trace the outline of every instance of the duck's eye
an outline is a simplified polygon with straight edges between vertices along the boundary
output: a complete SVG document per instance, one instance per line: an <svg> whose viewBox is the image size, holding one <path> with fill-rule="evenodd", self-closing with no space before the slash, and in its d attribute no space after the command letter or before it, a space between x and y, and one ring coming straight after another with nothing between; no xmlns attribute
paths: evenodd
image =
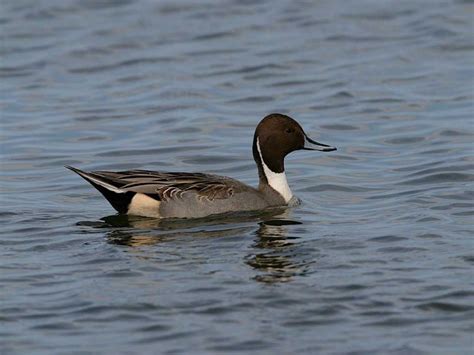
<svg viewBox="0 0 474 355"><path fill-rule="evenodd" d="M291 133L295 131L294 130L290 128L289 128L285 129L286 134L287 133Z"/></svg>

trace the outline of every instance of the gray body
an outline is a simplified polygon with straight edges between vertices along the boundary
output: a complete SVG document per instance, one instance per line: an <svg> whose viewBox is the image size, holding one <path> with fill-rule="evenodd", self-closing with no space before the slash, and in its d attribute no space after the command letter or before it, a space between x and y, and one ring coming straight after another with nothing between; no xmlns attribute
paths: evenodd
<svg viewBox="0 0 474 355"><path fill-rule="evenodd" d="M198 218L210 215L232 212L262 210L266 208L285 205L284 199L275 191L270 188L266 188L261 191L232 179L227 179L222 176L222 181L233 188L234 192L224 198L210 198L203 196L196 192L184 193L181 198L176 198L170 201L162 201L160 205L160 216L165 218L169 217L178 218Z"/></svg>
<svg viewBox="0 0 474 355"><path fill-rule="evenodd" d="M199 218L211 215L232 212L260 210L270 207L282 206L287 204L280 194L267 185L262 185L257 189L227 177L203 173L159 172L140 170L116 172L99 171L85 172L72 167L68 167L88 181L104 195L118 212L158 218Z"/></svg>

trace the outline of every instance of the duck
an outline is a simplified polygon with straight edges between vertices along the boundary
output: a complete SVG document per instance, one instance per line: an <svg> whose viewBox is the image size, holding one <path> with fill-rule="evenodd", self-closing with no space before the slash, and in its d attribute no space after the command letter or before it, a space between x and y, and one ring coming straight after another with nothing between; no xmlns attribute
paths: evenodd
<svg viewBox="0 0 474 355"><path fill-rule="evenodd" d="M257 189L230 177L198 172L167 172L144 170L112 171L93 171L87 172L71 166L65 166L76 173L98 190L119 214L156 218L201 218L209 216L235 212L243 212L264 210L268 208L291 206L298 201L290 189L285 172L284 159L289 153L299 150L306 150L327 152L336 151L336 147L317 142L308 137L299 123L288 115L273 113L264 117L256 127L253 139L252 152L258 170L259 182Z"/></svg>

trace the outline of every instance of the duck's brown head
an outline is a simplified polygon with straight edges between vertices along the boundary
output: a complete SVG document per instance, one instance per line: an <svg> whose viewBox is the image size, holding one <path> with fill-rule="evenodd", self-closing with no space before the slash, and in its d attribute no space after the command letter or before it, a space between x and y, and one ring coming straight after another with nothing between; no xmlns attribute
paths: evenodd
<svg viewBox="0 0 474 355"><path fill-rule="evenodd" d="M253 147L253 152L254 158L259 168L260 177L262 178L263 168L263 164L274 173L284 173L284 159L286 155L296 150L316 150L326 152L337 150L331 146L314 141L308 137L298 122L288 116L277 113L272 113L263 118L257 126L254 136Z"/></svg>

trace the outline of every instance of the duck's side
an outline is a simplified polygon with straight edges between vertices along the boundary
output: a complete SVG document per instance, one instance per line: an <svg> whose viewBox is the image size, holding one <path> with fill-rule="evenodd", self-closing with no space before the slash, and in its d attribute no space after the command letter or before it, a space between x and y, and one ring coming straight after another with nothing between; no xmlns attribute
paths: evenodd
<svg viewBox="0 0 474 355"><path fill-rule="evenodd" d="M119 213L158 218L198 218L210 215L238 211L245 211L260 210L272 206L284 205L284 201L276 192L259 191L236 180L218 175L195 173L166 173L138 170L133 171L111 172L100 171L86 172L68 165L67 168L75 172L95 187Z"/></svg>

